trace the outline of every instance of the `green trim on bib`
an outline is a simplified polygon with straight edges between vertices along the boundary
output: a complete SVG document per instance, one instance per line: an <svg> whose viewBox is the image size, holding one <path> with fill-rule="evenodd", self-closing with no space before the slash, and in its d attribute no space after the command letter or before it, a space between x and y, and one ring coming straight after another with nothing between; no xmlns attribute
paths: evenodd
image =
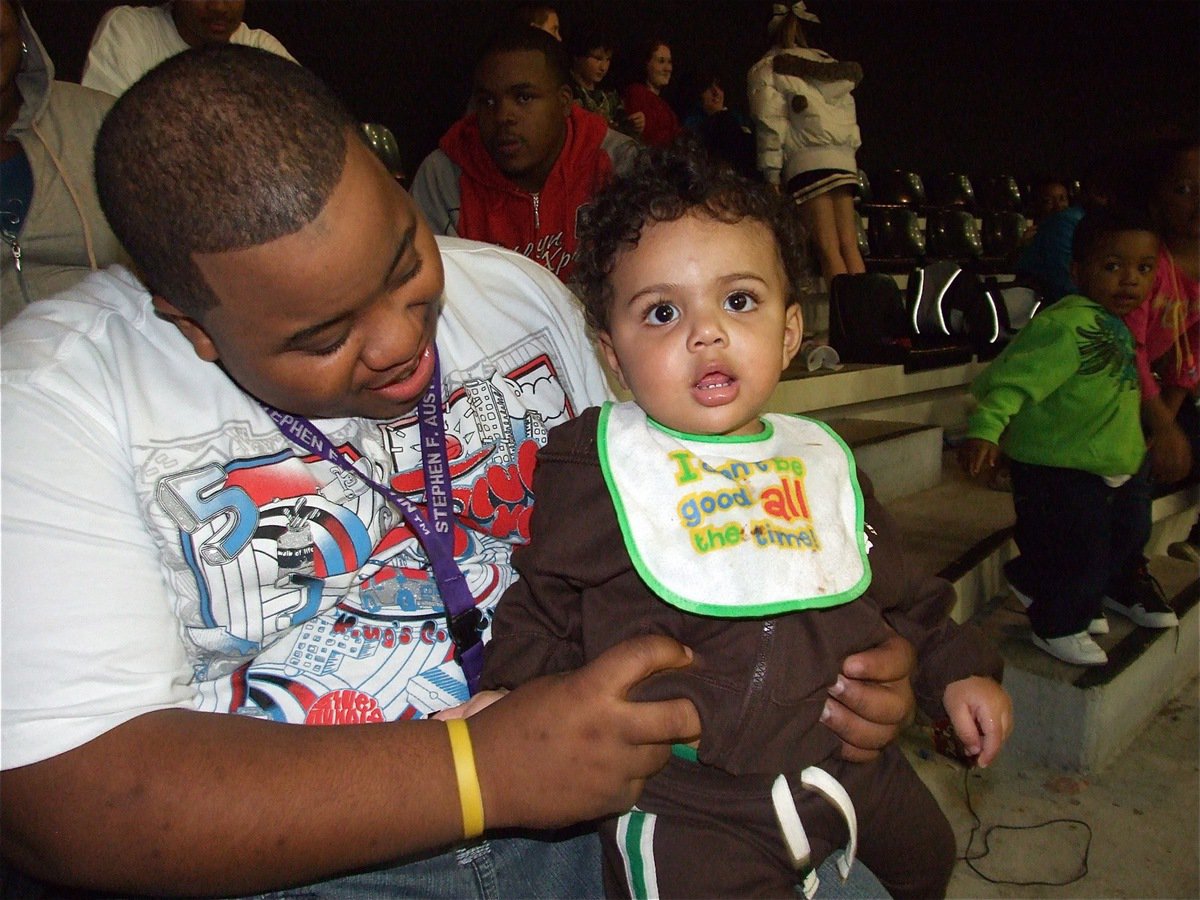
<svg viewBox="0 0 1200 900"><path fill-rule="evenodd" d="M759 417L759 421L763 428L759 433L748 435L699 435L675 430L646 415L646 420L649 425L659 431L678 439L696 443L717 444L750 444L769 440L774 437L775 431L774 425L770 420Z"/></svg>
<svg viewBox="0 0 1200 900"><path fill-rule="evenodd" d="M621 460L614 459L610 435L611 420L617 406L607 401L601 408L597 429L597 441L599 461L621 530L623 540L635 570L651 590L668 604L691 613L720 618L764 617L808 609L822 609L843 604L860 597L870 584L872 578L866 545L864 503L853 456L848 446L825 422L798 416L787 417L818 427L844 455L853 499L853 551L843 542L844 552L862 570L855 581L832 593L818 593L786 597L766 602L717 603L681 593L661 581L646 554L653 551L638 545L630 512L619 488L615 467ZM645 417L647 426L678 441L712 445L748 446L771 440L776 434L776 428L769 418L763 417L763 432L748 436L694 435L676 431ZM764 567L781 561L779 556L762 560ZM697 579L705 576L697 565ZM757 569L756 574L770 569Z"/></svg>

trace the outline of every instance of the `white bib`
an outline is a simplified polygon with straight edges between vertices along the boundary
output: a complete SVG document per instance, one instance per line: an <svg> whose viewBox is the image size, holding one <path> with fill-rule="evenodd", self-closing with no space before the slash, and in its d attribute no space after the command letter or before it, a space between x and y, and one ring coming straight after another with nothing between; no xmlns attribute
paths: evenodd
<svg viewBox="0 0 1200 900"><path fill-rule="evenodd" d="M598 445L601 467L616 510L626 548L638 573L660 598L681 609L707 615L727 617L759 616L843 604L860 596L871 582L862 499L853 458L846 444L823 422L775 413L762 417L763 431L751 436L699 436L676 432L648 419L640 408L629 402L605 405L599 418Z"/></svg>

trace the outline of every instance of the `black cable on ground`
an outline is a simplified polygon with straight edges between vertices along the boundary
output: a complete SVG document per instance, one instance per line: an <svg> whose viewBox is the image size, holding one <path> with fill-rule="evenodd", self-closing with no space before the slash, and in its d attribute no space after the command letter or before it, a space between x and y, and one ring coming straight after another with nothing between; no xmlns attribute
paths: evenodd
<svg viewBox="0 0 1200 900"><path fill-rule="evenodd" d="M972 805L969 788L970 768L964 768L964 795L967 808L975 822L970 832L964 855L957 859L964 861L977 876L990 883L1018 886L1065 886L1080 880L1088 874L1088 859L1093 832L1089 824L1079 819L1063 818L1054 819L1031 825L990 825L982 830L982 852L972 855L971 851L982 825L981 820ZM988 856L991 851L989 840L992 833L998 831L1022 831L1035 830L1061 824L1082 826L1086 833L1086 839L1077 874L1065 881L1017 881L1000 878L994 878L984 873L974 863Z"/></svg>

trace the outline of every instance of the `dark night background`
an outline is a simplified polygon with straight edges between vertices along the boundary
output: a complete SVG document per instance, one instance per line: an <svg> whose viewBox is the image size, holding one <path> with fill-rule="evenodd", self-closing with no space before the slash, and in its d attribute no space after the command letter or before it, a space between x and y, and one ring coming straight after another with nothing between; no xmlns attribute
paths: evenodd
<svg viewBox="0 0 1200 900"><path fill-rule="evenodd" d="M855 93L864 142L858 164L869 173L899 166L925 175L953 171L974 175L1014 174L1023 181L1045 172L1075 176L1091 156L1172 130L1200 131L1200 1L1181 0L811 0L823 23L808 27L810 42L840 59L860 61L866 77ZM336 89L360 119L387 124L397 135L410 173L465 107L473 58L493 27L515 4L501 0L248 0L245 21L252 27L265 28ZM565 32L589 22L600 22L614 35L618 51L607 83L622 84L622 58L648 33L661 33L673 46L676 86L687 82L698 69L713 66L723 75L730 107L745 110L744 73L765 49L770 0L565 0L557 4ZM111 3L94 0L25 0L25 5L63 80L78 80L93 28Z"/></svg>

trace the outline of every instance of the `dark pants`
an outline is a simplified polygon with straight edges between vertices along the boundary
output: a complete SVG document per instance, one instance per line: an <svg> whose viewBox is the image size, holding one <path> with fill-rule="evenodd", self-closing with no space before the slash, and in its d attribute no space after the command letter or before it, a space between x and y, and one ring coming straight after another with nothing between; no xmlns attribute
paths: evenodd
<svg viewBox="0 0 1200 900"><path fill-rule="evenodd" d="M1092 619L1100 615L1103 596L1139 567L1151 527L1149 482L1144 469L1119 488L1109 487L1100 476L1078 470L1034 465L1011 461L1014 506L1016 515L1015 538L1020 555L1004 566L1008 581L1034 602L1027 611L1034 634L1045 639L1083 632Z"/></svg>

